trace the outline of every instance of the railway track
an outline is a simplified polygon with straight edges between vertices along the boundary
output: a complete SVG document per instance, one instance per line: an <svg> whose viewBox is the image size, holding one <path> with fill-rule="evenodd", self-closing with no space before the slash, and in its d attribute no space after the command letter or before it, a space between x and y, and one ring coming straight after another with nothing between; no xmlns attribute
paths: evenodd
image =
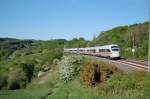
<svg viewBox="0 0 150 99"><path fill-rule="evenodd" d="M121 65L121 64L125 66L131 67L136 69L148 72L150 72L150 67L148 71L148 66L146 62L148 61L144 60L142 61L136 60L126 59L112 60L106 59L108 58L96 57L101 60L106 60L106 62L113 63L117 64L115 63L117 63ZM144 63L143 64L143 62L144 62Z"/></svg>
<svg viewBox="0 0 150 99"><path fill-rule="evenodd" d="M137 61L133 61L119 60L115 60L115 62L119 63L130 66L137 69L150 72L148 69L148 65L146 65L141 63L135 62Z"/></svg>
<svg viewBox="0 0 150 99"><path fill-rule="evenodd" d="M146 65L147 67L148 63L148 60L141 60L131 59L127 59L124 61L126 61L139 64L144 65Z"/></svg>
<svg viewBox="0 0 150 99"><path fill-rule="evenodd" d="M125 66L129 67L140 70L148 72L150 72L150 68L149 66L148 68L147 61L145 60L140 61L138 60L124 59L115 60L111 60L107 58L100 57L94 56L85 55L83 56L87 56L95 58L98 60L102 60L103 61L112 64L110 63L118 65L117 64L121 65L119 66L118 67L122 68L120 67L127 67ZM125 69L127 68L123 68ZM149 68L149 70L147 69Z"/></svg>

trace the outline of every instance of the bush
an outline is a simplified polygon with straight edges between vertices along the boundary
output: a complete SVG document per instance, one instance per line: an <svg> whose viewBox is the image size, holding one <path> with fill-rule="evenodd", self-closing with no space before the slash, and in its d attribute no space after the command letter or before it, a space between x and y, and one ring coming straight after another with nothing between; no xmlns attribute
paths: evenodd
<svg viewBox="0 0 150 99"><path fill-rule="evenodd" d="M147 86L146 84L150 82L149 80L148 82L149 78L145 78L149 75L143 72L137 72L131 73L133 72L125 74L120 74L114 75L111 77L112 78L108 80L107 83L109 89L115 89L126 90L141 89L145 87L146 86ZM142 85L145 84L145 86Z"/></svg>
<svg viewBox="0 0 150 99"><path fill-rule="evenodd" d="M83 70L82 76L82 80L84 84L84 85L89 86L95 85L95 84L99 82L103 82L106 81L109 77L110 79L110 76L114 73L118 71L118 69L116 67L107 65L106 63L102 63L98 62L100 63L92 62L88 62L90 63L86 63Z"/></svg>
<svg viewBox="0 0 150 99"><path fill-rule="evenodd" d="M6 86L7 86L7 74L1 71L0 74L0 89L1 89Z"/></svg>
<svg viewBox="0 0 150 99"><path fill-rule="evenodd" d="M27 79L28 77L28 82L31 82L32 77L34 73L34 64L28 64L22 63L21 66L23 71L26 75Z"/></svg>
<svg viewBox="0 0 150 99"><path fill-rule="evenodd" d="M59 58L58 60L57 58L53 60L53 65L57 65L59 62Z"/></svg>
<svg viewBox="0 0 150 99"><path fill-rule="evenodd" d="M81 68L82 58L81 56L71 55L69 56L62 57L64 58L58 63L59 69L60 79L65 80L63 81L67 82L73 79L73 77L77 75L77 73L78 75Z"/></svg>
<svg viewBox="0 0 150 99"><path fill-rule="evenodd" d="M87 64L83 70L83 78L82 78L85 85L89 86L94 85L95 85L95 82L99 82L101 78L100 68L99 68L98 64L90 63L91 64Z"/></svg>
<svg viewBox="0 0 150 99"><path fill-rule="evenodd" d="M17 70L12 71L9 73L7 83L8 81L8 89L12 89L11 90L23 88L26 86L27 82L27 78L25 74L21 69L17 69Z"/></svg>

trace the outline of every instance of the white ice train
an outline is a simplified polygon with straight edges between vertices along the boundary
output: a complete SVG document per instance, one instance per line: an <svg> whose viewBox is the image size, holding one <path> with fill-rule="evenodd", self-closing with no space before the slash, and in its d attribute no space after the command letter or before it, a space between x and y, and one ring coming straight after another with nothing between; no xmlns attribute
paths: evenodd
<svg viewBox="0 0 150 99"><path fill-rule="evenodd" d="M97 56L106 57L112 59L116 59L120 57L120 47L119 49L118 45L114 44L109 44L111 45L99 46L93 47L79 48L66 48L65 47L64 52L73 53L78 53L86 55L90 55Z"/></svg>

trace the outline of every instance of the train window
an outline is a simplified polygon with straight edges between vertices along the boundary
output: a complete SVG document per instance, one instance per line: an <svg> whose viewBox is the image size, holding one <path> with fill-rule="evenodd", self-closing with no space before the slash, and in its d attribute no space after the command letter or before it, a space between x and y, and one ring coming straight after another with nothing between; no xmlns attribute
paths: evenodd
<svg viewBox="0 0 150 99"><path fill-rule="evenodd" d="M102 49L102 52L105 52L105 49Z"/></svg>
<svg viewBox="0 0 150 99"><path fill-rule="evenodd" d="M99 49L99 52L103 52L103 49Z"/></svg>
<svg viewBox="0 0 150 99"><path fill-rule="evenodd" d="M119 51L119 49L112 49L112 51Z"/></svg>
<svg viewBox="0 0 150 99"><path fill-rule="evenodd" d="M106 52L105 48L104 50L103 48L103 52Z"/></svg>
<svg viewBox="0 0 150 99"><path fill-rule="evenodd" d="M93 53L97 52L95 51L97 50L93 49Z"/></svg>
<svg viewBox="0 0 150 99"><path fill-rule="evenodd" d="M101 49L101 52L103 52L103 49Z"/></svg>
<svg viewBox="0 0 150 99"><path fill-rule="evenodd" d="M118 46L113 46L110 48L118 48Z"/></svg>
<svg viewBox="0 0 150 99"><path fill-rule="evenodd" d="M99 52L112 52L108 49L99 49Z"/></svg>
<svg viewBox="0 0 150 99"><path fill-rule="evenodd" d="M117 46L113 46L111 47L112 51L119 51L119 47Z"/></svg>
<svg viewBox="0 0 150 99"><path fill-rule="evenodd" d="M112 52L108 49L106 49L106 52Z"/></svg>
<svg viewBox="0 0 150 99"><path fill-rule="evenodd" d="M99 49L99 52L101 52L101 49Z"/></svg>

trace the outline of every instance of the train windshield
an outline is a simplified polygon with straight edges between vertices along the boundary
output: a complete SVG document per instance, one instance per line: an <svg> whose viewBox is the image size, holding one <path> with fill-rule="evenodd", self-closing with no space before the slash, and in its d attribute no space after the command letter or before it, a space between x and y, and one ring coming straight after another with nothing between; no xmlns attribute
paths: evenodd
<svg viewBox="0 0 150 99"><path fill-rule="evenodd" d="M112 49L112 51L119 51L119 49Z"/></svg>
<svg viewBox="0 0 150 99"><path fill-rule="evenodd" d="M119 51L119 47L117 46L113 46L111 47L112 51Z"/></svg>

